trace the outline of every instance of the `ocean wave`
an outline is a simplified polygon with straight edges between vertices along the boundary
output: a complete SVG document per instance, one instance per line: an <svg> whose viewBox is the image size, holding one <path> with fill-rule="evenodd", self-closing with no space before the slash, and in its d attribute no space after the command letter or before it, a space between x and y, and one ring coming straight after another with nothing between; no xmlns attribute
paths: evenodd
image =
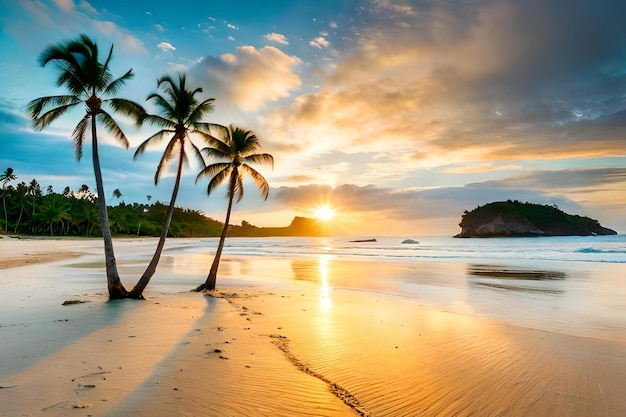
<svg viewBox="0 0 626 417"><path fill-rule="evenodd" d="M577 253L592 253L609 254L613 254L626 253L626 250L601 249L594 248L592 247L584 247L586 248L581 248L574 251Z"/></svg>

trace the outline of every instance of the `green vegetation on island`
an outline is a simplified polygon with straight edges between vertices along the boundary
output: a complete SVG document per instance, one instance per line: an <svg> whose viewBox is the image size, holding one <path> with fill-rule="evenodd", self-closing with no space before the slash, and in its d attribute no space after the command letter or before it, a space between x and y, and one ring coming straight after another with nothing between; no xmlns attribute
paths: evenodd
<svg viewBox="0 0 626 417"><path fill-rule="evenodd" d="M568 214L562 211L556 206L545 205L509 200L504 202L494 202L478 207L471 211L465 211L459 224L463 231L454 237L462 238L473 237L520 237L543 236L572 236L611 235L617 234L615 231L601 226L597 220L577 215Z"/></svg>

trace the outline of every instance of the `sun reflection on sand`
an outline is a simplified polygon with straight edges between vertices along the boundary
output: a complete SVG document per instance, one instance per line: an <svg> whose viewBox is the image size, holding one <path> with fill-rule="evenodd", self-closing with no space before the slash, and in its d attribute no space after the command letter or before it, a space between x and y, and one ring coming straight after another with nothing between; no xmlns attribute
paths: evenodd
<svg viewBox="0 0 626 417"><path fill-rule="evenodd" d="M321 255L319 258L320 287L321 291L320 306L323 311L329 310L332 306L332 301L330 296L330 292L331 288L329 284L329 272L328 261L331 256L327 255Z"/></svg>

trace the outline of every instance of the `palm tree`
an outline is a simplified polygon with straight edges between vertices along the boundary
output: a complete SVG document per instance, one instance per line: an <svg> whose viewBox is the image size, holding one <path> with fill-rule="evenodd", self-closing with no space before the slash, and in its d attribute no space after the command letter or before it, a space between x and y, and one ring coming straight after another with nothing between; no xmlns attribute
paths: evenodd
<svg viewBox="0 0 626 417"><path fill-rule="evenodd" d="M39 212L36 217L41 221L47 223L49 227L50 235L51 237L53 234L53 226L57 223L61 223L61 234L63 234L63 220L69 220L69 215L70 205L66 198L59 194L50 194L45 197Z"/></svg>
<svg viewBox="0 0 626 417"><path fill-rule="evenodd" d="M215 286L219 264L229 224L233 201L240 202L244 195L243 174L249 175L255 184L261 190L262 197L266 200L269 194L269 186L266 180L261 174L246 163L267 163L273 167L273 156L266 153L255 153L260 146L256 135L251 131L238 128L231 124L224 132L222 139L215 139L210 146L202 150L208 157L224 161L209 165L198 174L196 182L203 176L211 177L207 190L208 195L228 178L228 204L226 217L213 263L205 283L196 288L195 291L200 291L204 289L213 290Z"/></svg>
<svg viewBox="0 0 626 417"><path fill-rule="evenodd" d="M164 86L164 96L158 93L151 93L146 100L153 100L162 115L145 115L145 122L163 128L147 139L139 146L134 155L136 160L149 146L169 137L169 141L166 146L154 176L155 186L160 178L169 162L177 157L178 161L176 179L157 247L153 256L143 275L130 293L128 297L143 299L142 293L150 281L156 270L165 242L172 217L178 192L184 164L188 159L189 151L205 166L200 150L191 140L191 136L196 134L211 140L210 128L217 125L201 122L204 115L212 111L214 98L210 98L200 102L195 98L196 94L202 93L202 88L187 89L185 75L179 73L177 83L168 75L162 77L157 80L157 88Z"/></svg>
<svg viewBox="0 0 626 417"><path fill-rule="evenodd" d="M118 200L123 196L121 192L117 187L113 192L112 195L112 197L118 199Z"/></svg>
<svg viewBox="0 0 626 417"><path fill-rule="evenodd" d="M14 233L17 234L20 223L22 219L23 214L25 211L25 201L28 195L28 188L24 182L20 182L16 187L16 194L19 199L19 214L17 220L15 224Z"/></svg>
<svg viewBox="0 0 626 417"><path fill-rule="evenodd" d="M8 233L8 219L6 203L6 191L5 189L7 184L17 178L15 174L13 174L14 170L9 166L1 176L0 174L0 183L2 183L2 187L0 191L2 193L2 197L4 217L5 233Z"/></svg>
<svg viewBox="0 0 626 417"><path fill-rule="evenodd" d="M35 224L32 221L36 214L36 209L42 197L42 191L40 186L37 182L36 179L32 179L28 186L27 195L28 195L28 199L32 209L30 214L31 224L31 233L34 233Z"/></svg>
<svg viewBox="0 0 626 417"><path fill-rule="evenodd" d="M69 94L43 97L34 100L29 103L28 109L36 129L42 130L69 110L76 108L86 107L86 113L74 129L72 136L76 159L80 160L87 130L91 130L93 164L98 196L99 214L103 237L109 295L110 299L126 298L127 292L120 280L116 265L111 234L109 227L107 211L98 151L96 121L100 121L109 132L124 146L128 149L128 139L112 116L102 105L107 104L114 111L124 115L135 116L138 126L141 122L144 112L141 106L129 100L110 97L116 94L125 82L133 77L132 68L118 78L114 78L110 71L109 64L112 59L113 44L103 64L98 59L98 46L87 36L83 34L76 39L54 45L48 46L39 57L39 62L42 67L51 62L55 63L58 70L57 87L67 87Z"/></svg>

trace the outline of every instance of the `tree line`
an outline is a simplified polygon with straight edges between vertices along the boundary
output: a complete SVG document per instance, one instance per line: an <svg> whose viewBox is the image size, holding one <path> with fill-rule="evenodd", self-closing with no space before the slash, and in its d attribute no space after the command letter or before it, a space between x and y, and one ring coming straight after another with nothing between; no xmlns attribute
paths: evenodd
<svg viewBox="0 0 626 417"><path fill-rule="evenodd" d="M45 192L35 178L27 184L23 181L12 185L18 179L15 174L6 175L14 171L9 167L0 177L0 200L2 216L0 220L0 229L6 233L42 236L101 237L101 228L98 214L97 195L85 184L75 191L67 187L61 192L54 192L51 186L46 187ZM111 205L107 207L111 232L113 236L142 236L159 237L168 206L158 201L150 203L151 196L147 196L146 203L127 204L122 199L116 206ZM175 207L168 231L168 237L218 237L224 224L205 215L202 211ZM117 188L112 194L112 198L118 200L124 197Z"/></svg>
<svg viewBox="0 0 626 417"><path fill-rule="evenodd" d="M243 179L245 174L250 177L266 199L270 192L266 179L249 164L266 164L273 167L273 158L270 154L258 152L260 144L254 132L234 125L224 126L203 120L214 108L214 97L199 102L197 95L203 92L202 87L188 87L185 73L174 77L165 74L157 79L157 90L145 99L153 104L159 112L150 115L139 103L117 96L124 84L134 77L132 68L116 79L110 71L110 63L113 56L112 44L104 61L100 61L98 45L84 33L76 38L46 47L37 60L41 66L54 65L58 73L56 86L65 88L67 94L39 97L28 104L28 112L36 130L42 130L73 109L85 111L71 134L76 160L82 159L83 145L90 135L92 160L96 185L95 202L103 241L109 299L135 298L143 300L143 292L155 273L171 224L185 162L191 157L200 162L202 168L196 177L196 182L208 177L207 196L223 183L227 184L228 207L214 259L206 280L195 290L214 289L233 203L241 200L244 194ZM153 177L156 185L169 163L175 163L177 172L171 199L164 215L158 243L153 256L145 271L131 290L127 290L122 283L117 268L112 237L114 217L109 215L101 173L98 140L98 127L104 128L128 150L129 144L127 137L115 119L115 115L130 117L138 127L148 125L160 129L138 145L133 158L139 158L148 146L165 143L164 150ZM49 197L49 204L61 204L59 197ZM50 229L66 223L58 220L51 223Z"/></svg>

